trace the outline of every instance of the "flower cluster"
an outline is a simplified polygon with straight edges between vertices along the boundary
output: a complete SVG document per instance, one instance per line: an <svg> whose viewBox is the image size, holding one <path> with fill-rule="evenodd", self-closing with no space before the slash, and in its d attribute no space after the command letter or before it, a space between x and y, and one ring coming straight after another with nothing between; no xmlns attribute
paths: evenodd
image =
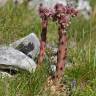
<svg viewBox="0 0 96 96"><path fill-rule="evenodd" d="M77 15L78 11L75 10L75 9L68 6L64 6L61 4L56 4L54 8L55 9L55 13L53 17L54 22L55 21L58 21L58 23L62 29L65 29L69 26L71 17L73 17Z"/></svg>
<svg viewBox="0 0 96 96"><path fill-rule="evenodd" d="M73 8L68 6L64 6L63 4L57 4L55 5L53 10L51 9L46 8L48 7L43 7L43 6L41 3L39 9L39 14L42 19L42 20L47 19L51 17L53 20L54 21L59 21L57 22L65 28L68 27L68 26L70 22L70 18L76 16L78 12L78 11Z"/></svg>
<svg viewBox="0 0 96 96"><path fill-rule="evenodd" d="M52 17L52 13L51 9L47 9L49 8L43 6L43 4L40 4L39 9L39 14L42 19L42 20L47 19L50 17Z"/></svg>

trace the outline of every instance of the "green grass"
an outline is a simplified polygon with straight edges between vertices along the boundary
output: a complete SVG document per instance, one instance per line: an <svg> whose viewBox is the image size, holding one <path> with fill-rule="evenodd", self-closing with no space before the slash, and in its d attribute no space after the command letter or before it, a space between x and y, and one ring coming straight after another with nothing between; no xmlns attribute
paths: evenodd
<svg viewBox="0 0 96 96"><path fill-rule="evenodd" d="M84 18L80 16L81 17L77 17L72 20L72 24L69 29L68 34L69 42L68 40L68 58L72 63L72 67L70 68L66 68L64 74L64 81L65 79L70 87L72 80L76 80L77 82L77 87L75 91L72 91L72 96L96 96L96 92L95 94L96 88L96 29L96 9L95 4L96 6L96 0L90 0L91 3L93 7L93 12L90 20L88 21L84 20ZM31 11L27 9L26 4L23 4L19 6L13 6L12 3L8 3L5 7L1 8L0 9L0 44L8 44L22 37L23 37L32 32L35 32L39 38L40 35L41 27L40 23L40 19L36 12L35 11ZM44 86L46 82L46 80L49 74L49 69L48 65L49 63L47 59L44 63L44 66L41 67L43 68L37 69L35 73L21 72L17 75L15 77L9 78L4 78L0 77L0 96L43 96L45 94L44 91ZM51 22L49 22L48 31L48 42L57 44L58 43L57 28L55 24ZM70 46L70 42L75 42L76 44L76 46L71 48L69 46ZM46 93L47 95L45 96L52 96L47 94L49 94L50 93Z"/></svg>
<svg viewBox="0 0 96 96"><path fill-rule="evenodd" d="M47 65L43 65L45 66L42 66L42 68L37 69L35 73L21 72L17 75L14 77L10 77L12 78L6 77L4 78L0 77L0 96L37 96L37 95L41 96L43 95L39 95L42 93L46 79L47 79L49 71L47 70L49 69Z"/></svg>
<svg viewBox="0 0 96 96"><path fill-rule="evenodd" d="M12 3L9 4L9 2L5 7L0 9L0 44L9 43L18 39L32 32L35 32L37 35L40 31L40 25L38 21L38 16L36 19L35 15L36 16L34 12L33 11L29 11L26 6L26 5L23 4L19 6L16 6L12 5ZM35 19L35 23L34 21Z"/></svg>

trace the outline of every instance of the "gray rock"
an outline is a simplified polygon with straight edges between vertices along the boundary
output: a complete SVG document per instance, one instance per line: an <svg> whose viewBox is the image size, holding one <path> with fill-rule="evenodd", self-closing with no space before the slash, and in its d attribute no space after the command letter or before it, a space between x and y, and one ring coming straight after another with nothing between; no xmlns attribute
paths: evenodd
<svg viewBox="0 0 96 96"><path fill-rule="evenodd" d="M57 72L56 71L56 65L53 64L50 66L53 73Z"/></svg>
<svg viewBox="0 0 96 96"><path fill-rule="evenodd" d="M22 52L28 56L34 59L35 58L36 58L39 53L39 49L40 45L39 39L37 37L34 33L33 33L29 34L29 35L25 37L20 39L21 40L17 40L17 41L12 43L11 45L10 43L10 46Z"/></svg>
<svg viewBox="0 0 96 96"><path fill-rule="evenodd" d="M52 63L57 64L57 55L53 56L51 56L51 59Z"/></svg>
<svg viewBox="0 0 96 96"><path fill-rule="evenodd" d="M0 78L4 78L8 77L11 78L13 76L5 72L0 71Z"/></svg>
<svg viewBox="0 0 96 96"><path fill-rule="evenodd" d="M37 12L38 8L39 4L43 1L41 0L29 0L28 4L28 8L29 10L34 9L36 9Z"/></svg>
<svg viewBox="0 0 96 96"><path fill-rule="evenodd" d="M66 0L43 0L43 5L49 7L49 8L53 8L55 4L60 3L62 3L65 7L67 4Z"/></svg>
<svg viewBox="0 0 96 96"><path fill-rule="evenodd" d="M0 70L1 72L5 72L11 75L14 75L18 73L18 71L20 71L21 69L20 68L17 68L16 67L9 64L10 65L0 64ZM20 69L20 70L19 69Z"/></svg>
<svg viewBox="0 0 96 96"><path fill-rule="evenodd" d="M8 68L8 66L12 66L18 68L26 70L30 72L32 72L32 70L35 71L36 67L36 65L34 61L23 53L11 47L0 47L0 66L4 65L5 66Z"/></svg>
<svg viewBox="0 0 96 96"><path fill-rule="evenodd" d="M45 7L52 8L53 8L55 4L60 3L61 3L66 6L67 4L66 0L30 0L28 4L29 8L30 9L35 7L36 9L38 7L41 2Z"/></svg>
<svg viewBox="0 0 96 96"><path fill-rule="evenodd" d="M72 91L76 91L77 83L76 79L75 81L74 79L71 83L71 87Z"/></svg>
<svg viewBox="0 0 96 96"><path fill-rule="evenodd" d="M81 13L85 18L87 21L89 19L92 12L92 9L88 0L79 0L78 3L77 9L80 10Z"/></svg>
<svg viewBox="0 0 96 96"><path fill-rule="evenodd" d="M0 7L2 7L6 4L8 0L0 0Z"/></svg>

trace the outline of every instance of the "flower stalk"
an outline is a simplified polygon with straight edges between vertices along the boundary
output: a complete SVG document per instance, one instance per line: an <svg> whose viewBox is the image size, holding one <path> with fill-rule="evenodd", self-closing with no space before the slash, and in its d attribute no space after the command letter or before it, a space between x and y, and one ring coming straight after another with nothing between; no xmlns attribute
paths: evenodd
<svg viewBox="0 0 96 96"><path fill-rule="evenodd" d="M40 47L40 51L38 59L38 64L41 64L44 58L45 54L46 44L47 36L47 32L48 20L51 15L51 13L45 6L44 8L42 4L40 4L39 10L39 14L41 18L41 22L42 30L41 34Z"/></svg>
<svg viewBox="0 0 96 96"><path fill-rule="evenodd" d="M67 30L69 26L71 21L71 17L73 17L77 15L77 11L73 8L66 6L66 7L61 4L56 4L54 8L55 10L54 17L53 15L53 20L58 22L58 28L59 42L58 48L57 59L56 71L55 78L56 79L59 81L62 77L64 72L64 67L66 63L67 53L67 45L68 41L67 36Z"/></svg>

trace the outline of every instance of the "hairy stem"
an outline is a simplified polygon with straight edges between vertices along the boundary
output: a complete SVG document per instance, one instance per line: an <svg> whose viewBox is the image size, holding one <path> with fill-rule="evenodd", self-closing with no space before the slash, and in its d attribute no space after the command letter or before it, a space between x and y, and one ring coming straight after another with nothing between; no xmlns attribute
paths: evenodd
<svg viewBox="0 0 96 96"><path fill-rule="evenodd" d="M61 28L59 28L59 33L58 31L59 37L59 42L58 49L57 60L56 71L56 75L55 73L56 77L55 75L56 79L60 80L59 79L63 76L64 72L64 67L66 63L67 51L67 37L66 32L63 32L65 31Z"/></svg>
<svg viewBox="0 0 96 96"><path fill-rule="evenodd" d="M48 21L49 20L45 19L43 20L42 21L42 30L41 34L40 47L40 51L38 59L38 64L41 64L44 58L45 54L46 44L47 30Z"/></svg>

